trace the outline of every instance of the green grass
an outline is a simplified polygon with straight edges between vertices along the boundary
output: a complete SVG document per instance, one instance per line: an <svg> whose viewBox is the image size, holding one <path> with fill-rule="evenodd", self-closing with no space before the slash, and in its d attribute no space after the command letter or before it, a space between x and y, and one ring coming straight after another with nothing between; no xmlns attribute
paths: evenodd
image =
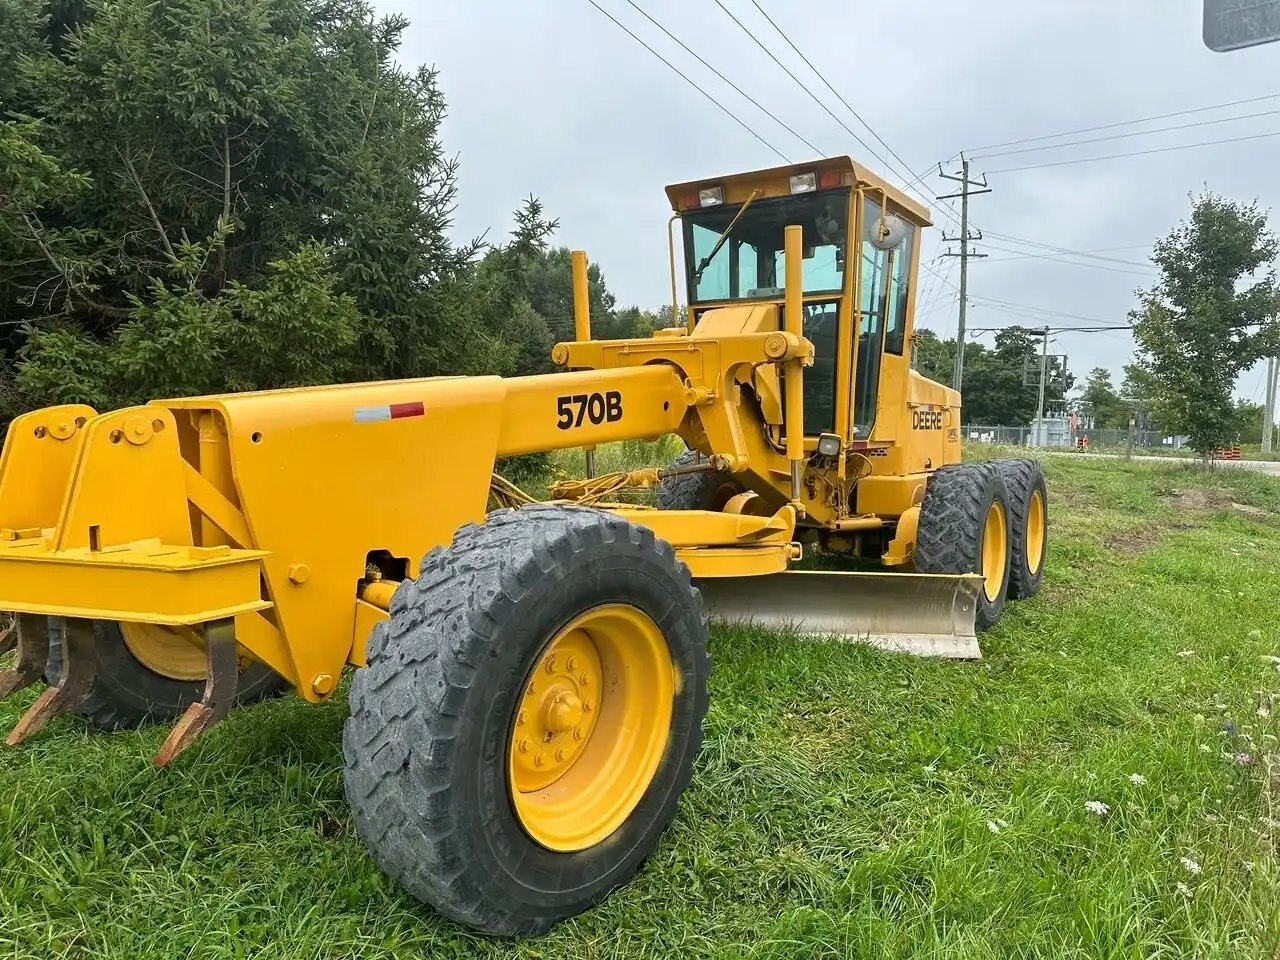
<svg viewBox="0 0 1280 960"><path fill-rule="evenodd" d="M657 854L633 883L544 938L516 943L477 936L441 920L392 887L369 862L343 805L339 740L346 704L308 706L291 698L234 713L166 772L149 766L165 730L102 736L65 717L28 745L0 752L0 957L155 958L656 957L777 958L1275 958L1280 952L1276 716L1266 716L1280 676L1269 656L1280 656L1279 481L1249 473L1049 457L1052 539L1046 585L1039 598L1014 605L984 641L981 663L929 662L846 645L724 629L713 631L712 704L697 773ZM35 696L29 691L0 709L7 726ZM1107 804L1105 817L1087 811L1089 800Z"/></svg>

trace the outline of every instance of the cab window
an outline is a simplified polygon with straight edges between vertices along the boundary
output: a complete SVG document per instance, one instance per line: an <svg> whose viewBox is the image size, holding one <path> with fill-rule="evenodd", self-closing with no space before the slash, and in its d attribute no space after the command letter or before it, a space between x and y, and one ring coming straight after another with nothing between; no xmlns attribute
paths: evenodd
<svg viewBox="0 0 1280 960"><path fill-rule="evenodd" d="M866 199L863 210L863 239L861 245L861 293L858 304L859 314L857 332L854 409L855 434L863 439L870 433L875 421L878 385L890 273L892 269L891 252L879 249L866 238L881 218L881 206L872 199Z"/></svg>
<svg viewBox="0 0 1280 960"><path fill-rule="evenodd" d="M717 251L716 244L741 210L741 205L719 206L686 212L683 216L687 278L692 303L731 300L776 299L783 298L785 226L800 225L803 229L802 285L804 294L838 292L843 288L844 249L848 217L848 190L840 189L809 194L762 199L750 203Z"/></svg>
<svg viewBox="0 0 1280 960"><path fill-rule="evenodd" d="M888 303L886 311L887 325L886 329L884 351L890 354L901 356L904 350L907 314L908 290L912 257L912 251L916 229L913 225L899 246L892 251L893 262L888 285Z"/></svg>

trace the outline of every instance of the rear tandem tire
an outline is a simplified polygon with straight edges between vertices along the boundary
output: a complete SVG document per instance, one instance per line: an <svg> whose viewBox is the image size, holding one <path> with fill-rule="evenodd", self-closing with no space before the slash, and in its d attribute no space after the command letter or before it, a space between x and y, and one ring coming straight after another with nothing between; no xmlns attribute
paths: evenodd
<svg viewBox="0 0 1280 960"><path fill-rule="evenodd" d="M1032 458L1003 458L993 461L1000 470L1009 495L1011 546L1011 567L1009 597L1015 599L1029 598L1037 592L1042 580L1047 549L1048 502L1045 482L1040 464Z"/></svg>
<svg viewBox="0 0 1280 960"><path fill-rule="evenodd" d="M698 510L721 511L733 496L743 492L745 488L730 474L723 471L703 471L664 477L661 481L658 493L658 508L664 510ZM696 450L687 450L672 462L669 469L691 466L706 459Z"/></svg>
<svg viewBox="0 0 1280 960"><path fill-rule="evenodd" d="M202 699L204 680L191 681L177 680L152 671L134 656L124 641L120 625L112 621L94 621L95 674L88 695L71 711L87 718L94 726L106 730L138 729L150 722L173 722L182 716L188 706ZM236 700L237 705L246 705L280 694L287 686L287 681L264 664L252 662L241 670ZM48 618L50 639L49 658L45 672L49 684L60 683L64 621L60 618Z"/></svg>
<svg viewBox="0 0 1280 960"><path fill-rule="evenodd" d="M484 523L460 528L450 544L425 556L420 577L396 590L389 619L376 626L368 645L368 666L355 672L350 689L351 715L344 728L345 790L357 830L378 865L412 895L453 920L492 934L530 936L586 909L631 878L654 849L690 778L707 705L707 626L700 596L671 546L647 529L605 512L575 506L542 505L492 513ZM648 624L645 640L608 626L610 616ZM555 726L547 718L563 720L572 702L580 727ZM633 766L609 764L608 757L641 757ZM569 686L582 695L561 702Z"/></svg>
<svg viewBox="0 0 1280 960"><path fill-rule="evenodd" d="M990 628L998 621L1003 611L1010 585L1009 516L1008 495L999 468L990 463L960 463L942 466L930 476L921 508L914 557L915 570L924 573L956 574L977 573L985 576L984 585L979 589L975 623L979 631Z"/></svg>

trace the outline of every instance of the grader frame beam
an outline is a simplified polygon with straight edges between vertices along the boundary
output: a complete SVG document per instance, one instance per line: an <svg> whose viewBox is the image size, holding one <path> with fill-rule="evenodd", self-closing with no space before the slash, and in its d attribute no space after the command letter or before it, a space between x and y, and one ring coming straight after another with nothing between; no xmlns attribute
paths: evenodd
<svg viewBox="0 0 1280 960"><path fill-rule="evenodd" d="M716 411L713 418L729 436L742 434L740 415L725 399L738 372L754 365L802 360L808 345L791 334L776 332L710 337L635 343L646 364L506 380L496 377L440 378L162 401L100 415L82 405L44 409L13 420L0 469L0 574L7 609L55 616L188 625L235 617L238 642L313 700L325 700L344 664L362 665L368 631L386 612L356 597L373 550L406 559L404 574L412 578L425 546L448 543L458 526L484 518L490 474L496 457L675 432L691 407ZM770 517L622 510L633 521L658 528L700 577L783 571L793 559L794 510L783 508ZM423 450L432 450L440 467L423 470ZM24 479L34 474L43 480L37 492Z"/></svg>

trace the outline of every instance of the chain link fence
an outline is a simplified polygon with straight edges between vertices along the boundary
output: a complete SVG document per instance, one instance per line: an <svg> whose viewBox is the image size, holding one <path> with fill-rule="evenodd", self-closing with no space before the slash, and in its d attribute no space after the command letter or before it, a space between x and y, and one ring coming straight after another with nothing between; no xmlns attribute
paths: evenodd
<svg viewBox="0 0 1280 960"><path fill-rule="evenodd" d="M1028 426L986 425L969 425L962 428L962 435L967 441L1016 446L1039 446L1053 448L1077 448L1083 446L1095 450L1124 449L1128 443L1129 433L1127 429L1081 428L1053 430L1054 423L1047 423L1048 429L1034 429ZM1161 450L1175 450L1184 448L1184 438L1166 435L1159 431L1149 430L1135 430L1133 434L1134 449Z"/></svg>

